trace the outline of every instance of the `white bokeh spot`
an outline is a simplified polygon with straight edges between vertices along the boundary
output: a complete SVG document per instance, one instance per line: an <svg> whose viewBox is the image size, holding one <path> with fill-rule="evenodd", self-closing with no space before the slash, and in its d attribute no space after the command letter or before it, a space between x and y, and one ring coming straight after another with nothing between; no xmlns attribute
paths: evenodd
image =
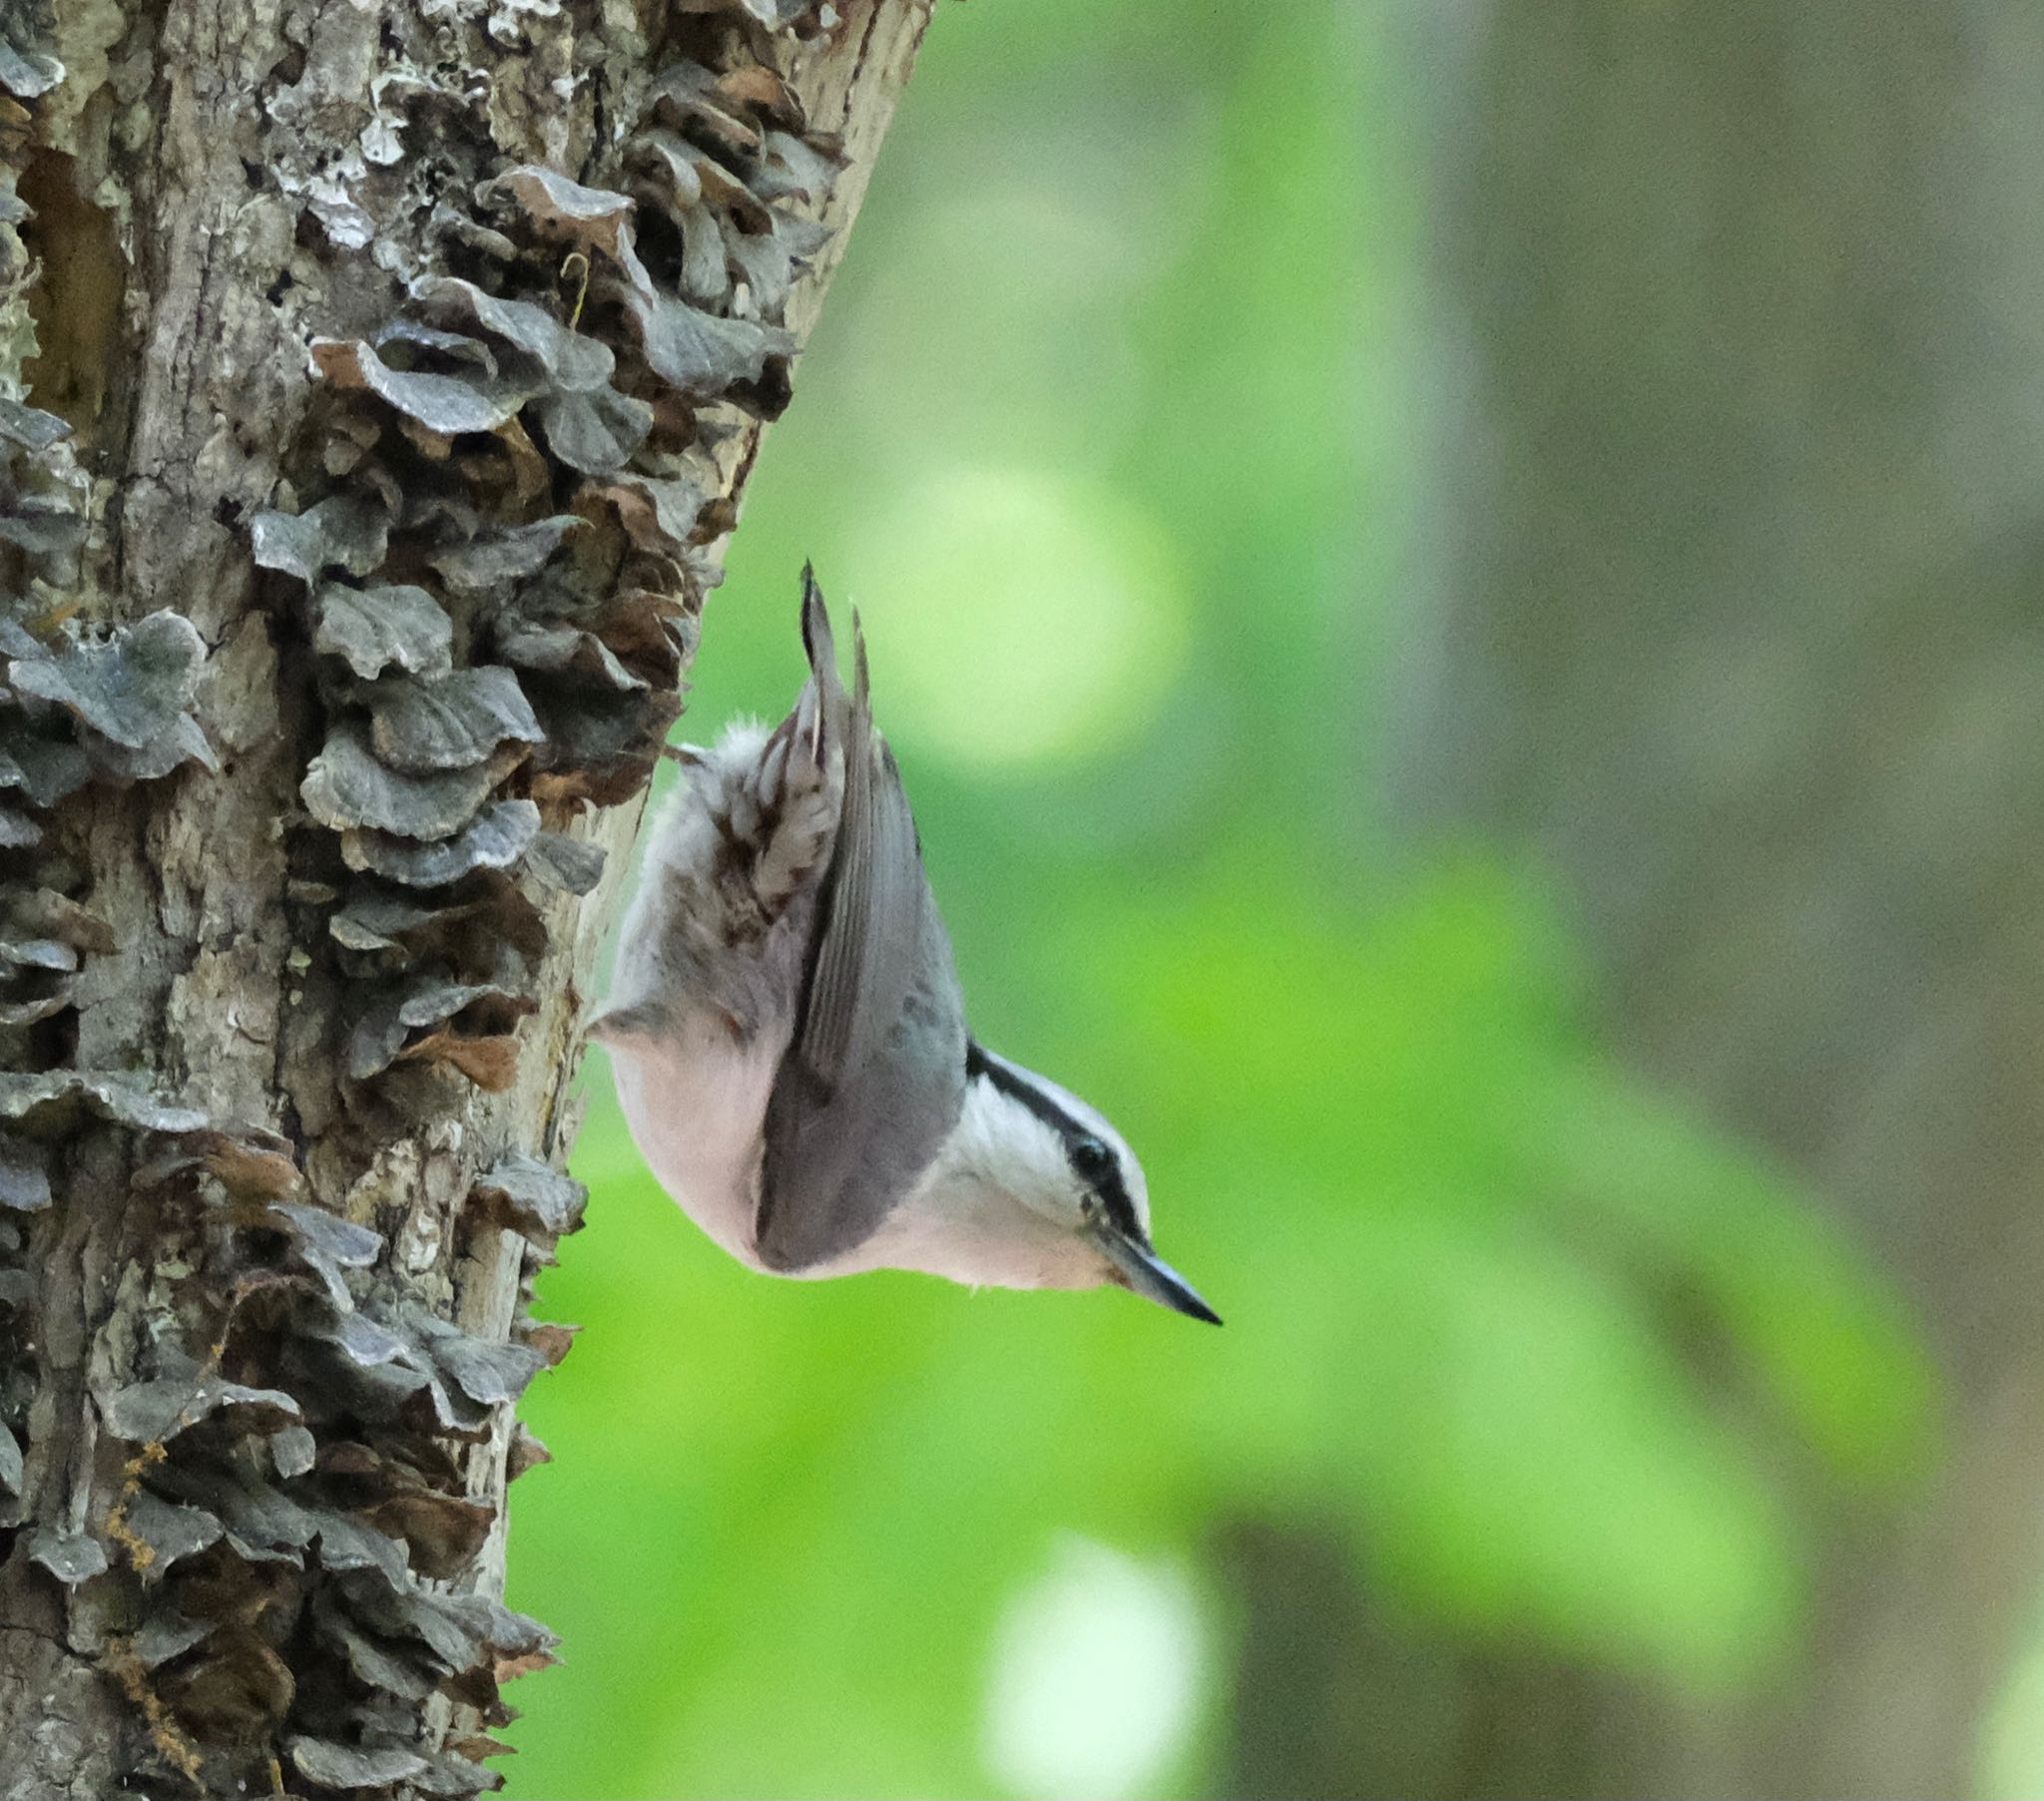
<svg viewBox="0 0 2044 1801"><path fill-rule="evenodd" d="M1012 1600L996 1632L986 1710L983 1753L990 1773L1009 1792L1046 1801L1119 1801L1156 1782L1184 1747L1195 1718L1206 1654L1198 1600L1186 1576L1172 1564L1136 1560L1090 1541L1074 1538L1062 1542L1047 1573Z"/></svg>

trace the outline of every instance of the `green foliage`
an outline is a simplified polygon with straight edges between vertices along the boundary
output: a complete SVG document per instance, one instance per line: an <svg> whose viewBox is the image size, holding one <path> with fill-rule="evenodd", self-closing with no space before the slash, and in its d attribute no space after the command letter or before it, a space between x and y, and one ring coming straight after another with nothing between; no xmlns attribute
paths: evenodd
<svg viewBox="0 0 2044 1801"><path fill-rule="evenodd" d="M712 602L687 736L786 704L798 680L793 575L804 555L867 619L878 711L900 751L981 1034L1102 1104L1145 1157L1162 1247L1229 1319L1214 1333L1118 1294L969 1294L905 1274L810 1286L749 1275L705 1242L640 1169L594 1057L578 1173L592 1185L591 1226L542 1286L546 1310L590 1329L527 1411L560 1460L513 1491L512 1598L565 1633L568 1663L525 1684L512 1795L987 1794L1000 1788L980 1749L999 1620L1068 1532L1193 1572L1226 1658L1226 1610L1203 1572L1219 1523L1251 1513L1339 1525L1363 1579L1471 1632L1527 1635L1707 1693L1760 1677L1799 1629L1801 1546L1826 1483L1890 1491L1921 1467L1933 1401L1909 1329L1876 1279L1787 1176L1628 1080L1587 1029L1564 920L1493 852L1391 874L1366 802L1417 410L1402 378L1415 231L1383 54L1334 0L1271 10L1053 4L943 9L785 423L771 436L725 591ZM1227 1722L1208 1712L1156 1789L1198 1793Z"/></svg>

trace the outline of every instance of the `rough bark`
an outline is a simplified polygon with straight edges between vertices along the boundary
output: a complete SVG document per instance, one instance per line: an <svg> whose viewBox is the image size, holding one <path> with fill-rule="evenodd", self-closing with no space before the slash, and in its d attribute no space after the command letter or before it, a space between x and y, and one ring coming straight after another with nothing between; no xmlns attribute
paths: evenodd
<svg viewBox="0 0 2044 1801"><path fill-rule="evenodd" d="M505 1483L544 1452L514 1426L510 1404L568 1337L527 1317L528 1276L579 1218L564 1098L589 969L764 422L776 413L926 19L926 0L436 0L406 8L327 0L174 0L152 7L26 0L0 20L0 1798L138 1793L466 1794L488 1785L499 1682L549 1655L550 1636L500 1606Z"/></svg>
<svg viewBox="0 0 2044 1801"><path fill-rule="evenodd" d="M1949 1446L1934 1494L1902 1516L1822 1498L1812 1645L1793 1678L1711 1720L1626 1721L1634 1792L1955 1796L1972 1788L1979 1719L2030 1611L2044 1454L2043 969L2044 765L2036 579L2044 492L2044 313L2027 301L2044 275L2044 19L2020 3L1707 0L1646 9L1575 0L1559 8L1482 7L1469 17L1446 145L1440 303L1454 377L1424 684L1406 720L1405 790L1427 817L1486 823L1533 845L1578 897L1596 948L1611 1027L1644 1068L1791 1159L1909 1287L1949 1385Z"/></svg>

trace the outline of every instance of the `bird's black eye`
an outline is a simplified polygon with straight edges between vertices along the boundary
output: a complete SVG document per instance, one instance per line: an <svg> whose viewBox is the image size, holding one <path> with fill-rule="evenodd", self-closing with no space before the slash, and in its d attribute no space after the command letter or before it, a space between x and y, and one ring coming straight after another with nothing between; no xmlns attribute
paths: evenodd
<svg viewBox="0 0 2044 1801"><path fill-rule="evenodd" d="M1075 1138L1070 1142L1068 1153L1072 1166L1081 1177L1089 1181L1096 1181L1110 1172L1115 1166L1113 1154L1100 1138L1087 1135Z"/></svg>

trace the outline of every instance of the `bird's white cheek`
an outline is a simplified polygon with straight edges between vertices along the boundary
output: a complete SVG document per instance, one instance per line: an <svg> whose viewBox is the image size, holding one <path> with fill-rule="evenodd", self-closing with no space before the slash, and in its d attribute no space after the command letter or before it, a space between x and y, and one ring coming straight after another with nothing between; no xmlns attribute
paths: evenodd
<svg viewBox="0 0 2044 1801"><path fill-rule="evenodd" d="M834 1273L848 1273L851 1269L898 1268L925 1272L967 1285L1017 1289L1093 1287L1107 1279L1107 1268L1091 1245L1023 1209L1007 1194L997 1189L953 1188L935 1193L924 1190L895 1211L876 1234Z"/></svg>

